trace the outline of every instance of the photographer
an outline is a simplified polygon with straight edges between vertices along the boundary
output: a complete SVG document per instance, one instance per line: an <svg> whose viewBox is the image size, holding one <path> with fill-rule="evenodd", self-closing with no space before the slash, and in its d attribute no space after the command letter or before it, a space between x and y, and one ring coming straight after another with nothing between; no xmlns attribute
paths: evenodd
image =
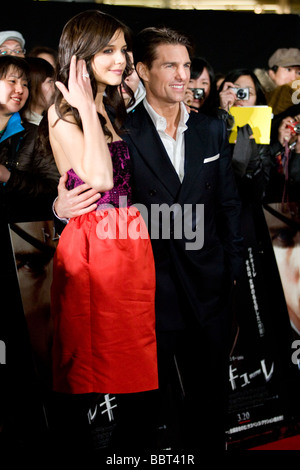
<svg viewBox="0 0 300 470"><path fill-rule="evenodd" d="M259 202L263 199L268 182L271 166L271 161L270 146L256 143L250 126L248 124L239 128L236 141L232 149L232 162L241 198L245 202ZM219 117L227 122L227 128L229 134L234 125L234 119L230 112L231 106L253 106L266 105L266 100L261 86L257 78L252 71L245 69L237 69L228 73L220 87L219 92L219 101L220 107L218 111Z"/></svg>
<svg viewBox="0 0 300 470"><path fill-rule="evenodd" d="M275 116L272 125L271 135L272 159L272 165L270 181L267 189L266 198L266 202L296 202L300 200L300 108L300 104L292 106L285 111Z"/></svg>
<svg viewBox="0 0 300 470"><path fill-rule="evenodd" d="M218 104L218 96L216 87L215 74L212 67L204 58L198 57L194 57L191 62L191 71L188 89L187 88L184 101L192 110L196 111L201 108L201 112L212 115L216 115Z"/></svg>

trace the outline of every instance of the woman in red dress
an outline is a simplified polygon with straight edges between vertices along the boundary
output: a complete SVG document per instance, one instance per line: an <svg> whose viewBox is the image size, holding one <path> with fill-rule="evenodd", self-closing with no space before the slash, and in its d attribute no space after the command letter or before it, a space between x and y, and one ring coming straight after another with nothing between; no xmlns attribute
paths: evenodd
<svg viewBox="0 0 300 470"><path fill-rule="evenodd" d="M65 25L59 44L59 64L55 102L48 110L49 138L59 172L68 175L67 188L71 189L85 183L99 192L99 198L92 212L70 219L60 238L54 260L51 308L53 321L53 390L66 395L88 396L95 394L128 394L153 390L158 387L156 354L155 319L154 305L155 287L154 263L151 244L143 219L132 203L130 156L126 144L121 137L122 120L126 118L126 110L119 88L132 67L127 51L127 28L115 18L96 10L79 13ZM109 116L114 115L113 123Z"/></svg>

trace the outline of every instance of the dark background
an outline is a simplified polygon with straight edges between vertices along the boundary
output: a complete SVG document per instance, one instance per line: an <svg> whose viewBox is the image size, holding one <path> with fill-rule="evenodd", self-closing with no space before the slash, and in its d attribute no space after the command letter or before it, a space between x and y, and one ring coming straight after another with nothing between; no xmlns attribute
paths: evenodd
<svg viewBox="0 0 300 470"><path fill-rule="evenodd" d="M206 11L186 11L108 6L93 3L61 2L26 2L18 3L5 1L0 17L0 30L18 30L24 35L28 52L34 45L45 45L57 48L63 26L75 14L88 9L97 9L112 14L127 24L136 32L147 26L164 24L187 32L192 35L197 45L197 53L207 58L217 72L221 71L225 72L233 68L243 66L251 68L266 66L269 56L279 47L300 47L300 20L298 15L285 15ZM5 342L7 349L7 364L0 367L0 426L2 418L8 418L9 437L13 436L12 444L5 441L5 433L0 433L0 443L13 450L23 446L30 449L34 453L39 446L43 446L45 429L44 408L30 350L30 346L18 284L14 257L10 243L9 228L0 218L0 284L1 288L0 327L0 340ZM281 401L277 401L277 393L281 396L281 388L286 388L283 394L285 405L289 404L290 409L287 413L288 421L285 425L289 433L298 423L299 413L299 378L294 379L294 373L290 375L290 350L288 316L284 308L277 308L280 304L278 299L282 294L279 286L274 283L274 277L278 276L276 268L272 268L272 276L267 272L265 286L271 306L266 315L271 326L268 330L272 337L266 348L269 357L278 359L280 376L274 382L275 391L265 408L262 399L258 410L257 402L247 403L240 401L242 411L252 407L259 411L257 419L276 416L281 410ZM253 353L259 353L258 345L246 324L245 334L249 336L250 367L248 371L253 372L257 366L256 361L252 368ZM258 428L254 437L260 440L265 436L271 440L270 429ZM235 414L230 414L232 426L236 426L236 407ZM234 436L238 448L244 435ZM282 432L276 426L272 426L273 433ZM270 270L270 260L266 258L266 265ZM249 434L244 444L249 446ZM260 245L260 253L267 253ZM255 383L254 392L258 389ZM239 394L239 400L244 397ZM273 394L273 380L271 384Z"/></svg>
<svg viewBox="0 0 300 470"><path fill-rule="evenodd" d="M184 10L157 9L137 7L122 7L83 2L30 2L24 1L18 3L6 1L1 9L0 20L0 30L17 30L22 33L26 41L26 50L29 51L35 45L45 45L57 48L61 32L64 25L71 17L82 11L90 9L97 9L115 16L128 25L135 33L147 26L167 25L185 32L191 35L197 45L197 54L206 58L211 64L216 72L226 72L237 67L247 67L252 69L258 67L266 67L268 59L275 50L280 47L300 47L300 15L258 14L247 12Z"/></svg>

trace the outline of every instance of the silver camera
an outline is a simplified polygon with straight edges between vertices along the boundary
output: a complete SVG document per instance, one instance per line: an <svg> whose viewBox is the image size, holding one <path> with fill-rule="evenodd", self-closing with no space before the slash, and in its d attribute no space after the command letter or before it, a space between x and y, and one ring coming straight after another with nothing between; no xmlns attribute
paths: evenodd
<svg viewBox="0 0 300 470"><path fill-rule="evenodd" d="M191 91L192 89L194 99L203 99L205 95L205 90L202 88L192 88Z"/></svg>
<svg viewBox="0 0 300 470"><path fill-rule="evenodd" d="M248 100L249 98L249 88L232 88L232 89L236 95L237 99L240 100Z"/></svg>

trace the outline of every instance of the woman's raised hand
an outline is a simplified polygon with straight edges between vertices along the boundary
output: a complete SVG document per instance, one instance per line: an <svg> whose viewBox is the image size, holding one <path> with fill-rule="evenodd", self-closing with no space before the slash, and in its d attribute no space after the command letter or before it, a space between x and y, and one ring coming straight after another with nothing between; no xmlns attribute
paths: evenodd
<svg viewBox="0 0 300 470"><path fill-rule="evenodd" d="M55 83L57 87L61 92L65 100L73 107L79 109L81 105L94 102L91 84L85 61L80 59L79 60L74 56L73 56L70 63L70 68L68 84L68 88L61 82L58 81Z"/></svg>
<svg viewBox="0 0 300 470"><path fill-rule="evenodd" d="M230 106L231 108L234 104L236 100L236 95L232 89L237 87L232 83L230 82L225 82L222 89L219 94L220 103L220 107L228 112L229 112Z"/></svg>

